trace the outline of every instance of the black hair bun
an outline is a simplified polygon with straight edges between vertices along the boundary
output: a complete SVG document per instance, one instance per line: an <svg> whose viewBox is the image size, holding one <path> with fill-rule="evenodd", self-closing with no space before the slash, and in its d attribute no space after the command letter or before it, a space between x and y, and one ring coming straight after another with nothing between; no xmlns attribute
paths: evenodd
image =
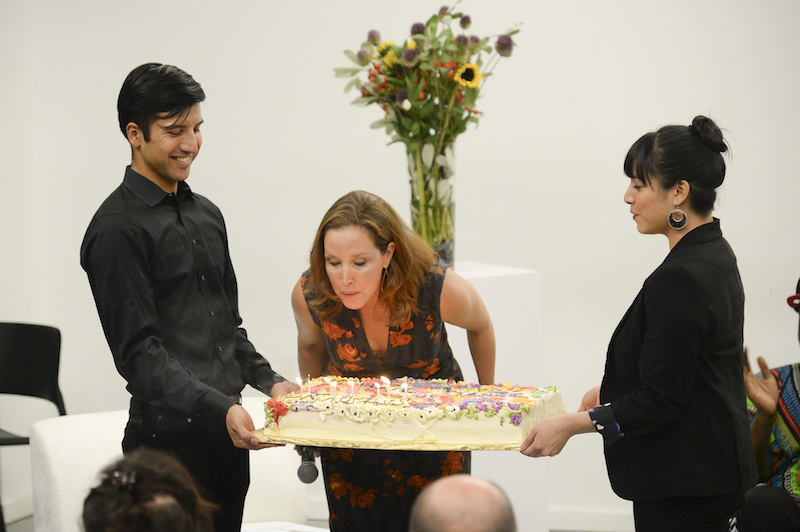
<svg viewBox="0 0 800 532"><path fill-rule="evenodd" d="M721 153L727 152L728 148L721 131L712 119L698 114L693 120L689 130L696 134L703 143L713 149Z"/></svg>

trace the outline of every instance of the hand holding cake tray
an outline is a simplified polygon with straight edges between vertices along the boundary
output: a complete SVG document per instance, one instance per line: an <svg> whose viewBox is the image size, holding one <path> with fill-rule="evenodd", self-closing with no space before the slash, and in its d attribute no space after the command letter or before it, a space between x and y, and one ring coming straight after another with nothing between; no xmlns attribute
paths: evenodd
<svg viewBox="0 0 800 532"><path fill-rule="evenodd" d="M301 384L301 390L280 398L273 398L265 403L266 419L265 427L254 432L262 442L328 447L405 450L519 450L521 443L535 424L546 417L565 413L561 394L554 387L542 388L511 385L481 385L474 383L406 378L401 379L324 377L311 379Z"/></svg>

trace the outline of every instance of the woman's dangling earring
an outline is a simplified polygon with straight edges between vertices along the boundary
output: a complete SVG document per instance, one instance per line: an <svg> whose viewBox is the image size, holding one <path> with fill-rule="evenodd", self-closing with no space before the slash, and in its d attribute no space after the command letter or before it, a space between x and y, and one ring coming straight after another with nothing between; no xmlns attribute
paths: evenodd
<svg viewBox="0 0 800 532"><path fill-rule="evenodd" d="M380 292L383 294L385 281L388 276L388 266L387 266L383 268L381 279L380 288Z"/></svg>
<svg viewBox="0 0 800 532"><path fill-rule="evenodd" d="M686 225L688 221L688 215L677 206L675 206L674 210L669 213L668 218L668 222L670 226L674 229L679 230L683 229Z"/></svg>

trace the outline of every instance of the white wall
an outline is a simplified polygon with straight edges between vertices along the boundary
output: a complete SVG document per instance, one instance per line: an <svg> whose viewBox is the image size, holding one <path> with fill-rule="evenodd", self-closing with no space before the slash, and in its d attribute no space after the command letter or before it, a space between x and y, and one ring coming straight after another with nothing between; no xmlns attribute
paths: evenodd
<svg viewBox="0 0 800 532"><path fill-rule="evenodd" d="M78 255L82 235L94 211L122 178L130 151L116 125L115 98L129 70L148 60L176 64L194 75L206 89L204 147L189 179L193 189L213 199L225 213L240 286L242 316L255 344L289 379L296 376L289 291L303 268L316 225L329 204L347 191L361 187L383 196L405 213L409 196L403 148L367 126L381 116L378 109L352 107L332 69L347 64L343 49L358 47L371 28L402 42L413 22L423 21L443 3L418 0L379 2L369 0L284 2L142 1L136 2L4 0L0 3L0 288L0 320L38 322L60 326L64 337L61 380L68 411L75 413L125 407L128 398L105 343ZM527 268L541 271L547 384L558 384L571 408L601 376L607 340L646 276L668 252L664 237L638 235L622 197L627 181L621 169L626 150L641 134L667 123L687 123L697 114L710 114L726 131L733 151L716 212L738 257L747 293L746 339L752 350L778 365L799 359L795 316L785 304L800 274L797 210L800 193L794 159L800 140L799 2L780 0L571 1L466 0L460 7L472 16L475 34L500 33L515 22L524 23L512 58L502 63L484 87L482 122L458 140L457 258ZM571 525L593 530L626 528L630 506L610 492L598 436L575 437L559 457L548 460L551 526ZM1 488L7 517L25 512L29 471L26 452L4 449L0 454ZM25 427L13 402L3 398L0 421ZM502 357L525 357L523 353L498 353Z"/></svg>

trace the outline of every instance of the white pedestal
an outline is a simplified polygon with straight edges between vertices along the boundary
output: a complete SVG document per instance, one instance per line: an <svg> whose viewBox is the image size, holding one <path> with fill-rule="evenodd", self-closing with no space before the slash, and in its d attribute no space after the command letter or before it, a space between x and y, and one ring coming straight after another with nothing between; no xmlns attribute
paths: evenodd
<svg viewBox="0 0 800 532"><path fill-rule="evenodd" d="M495 378L498 383L508 381L530 386L548 386L544 373L541 302L540 274L536 271L472 262L457 262L453 270L470 281L482 297L493 320L497 346L497 356ZM518 528L527 532L549 532L546 484L546 465L544 460L529 458L515 451L474 451L472 455L472 475L489 479L501 486L510 498L516 515ZM468 347L465 330L448 325L448 338L454 353L462 369L466 381L477 382L477 376ZM308 487L310 519L327 520L327 506L321 477Z"/></svg>
<svg viewBox="0 0 800 532"><path fill-rule="evenodd" d="M546 386L552 384L545 380L543 349L540 275L537 271L471 262L456 262L454 270L472 284L484 300L492 319L495 331L497 350L495 382L510 382L528 386ZM494 481L506 492L511 500L517 520L518 528L527 532L548 532L548 518L546 464L544 460L529 458L516 451L473 451L472 456L472 475ZM477 375L470 354L464 329L448 326L449 342L462 369L466 381L477 382Z"/></svg>

